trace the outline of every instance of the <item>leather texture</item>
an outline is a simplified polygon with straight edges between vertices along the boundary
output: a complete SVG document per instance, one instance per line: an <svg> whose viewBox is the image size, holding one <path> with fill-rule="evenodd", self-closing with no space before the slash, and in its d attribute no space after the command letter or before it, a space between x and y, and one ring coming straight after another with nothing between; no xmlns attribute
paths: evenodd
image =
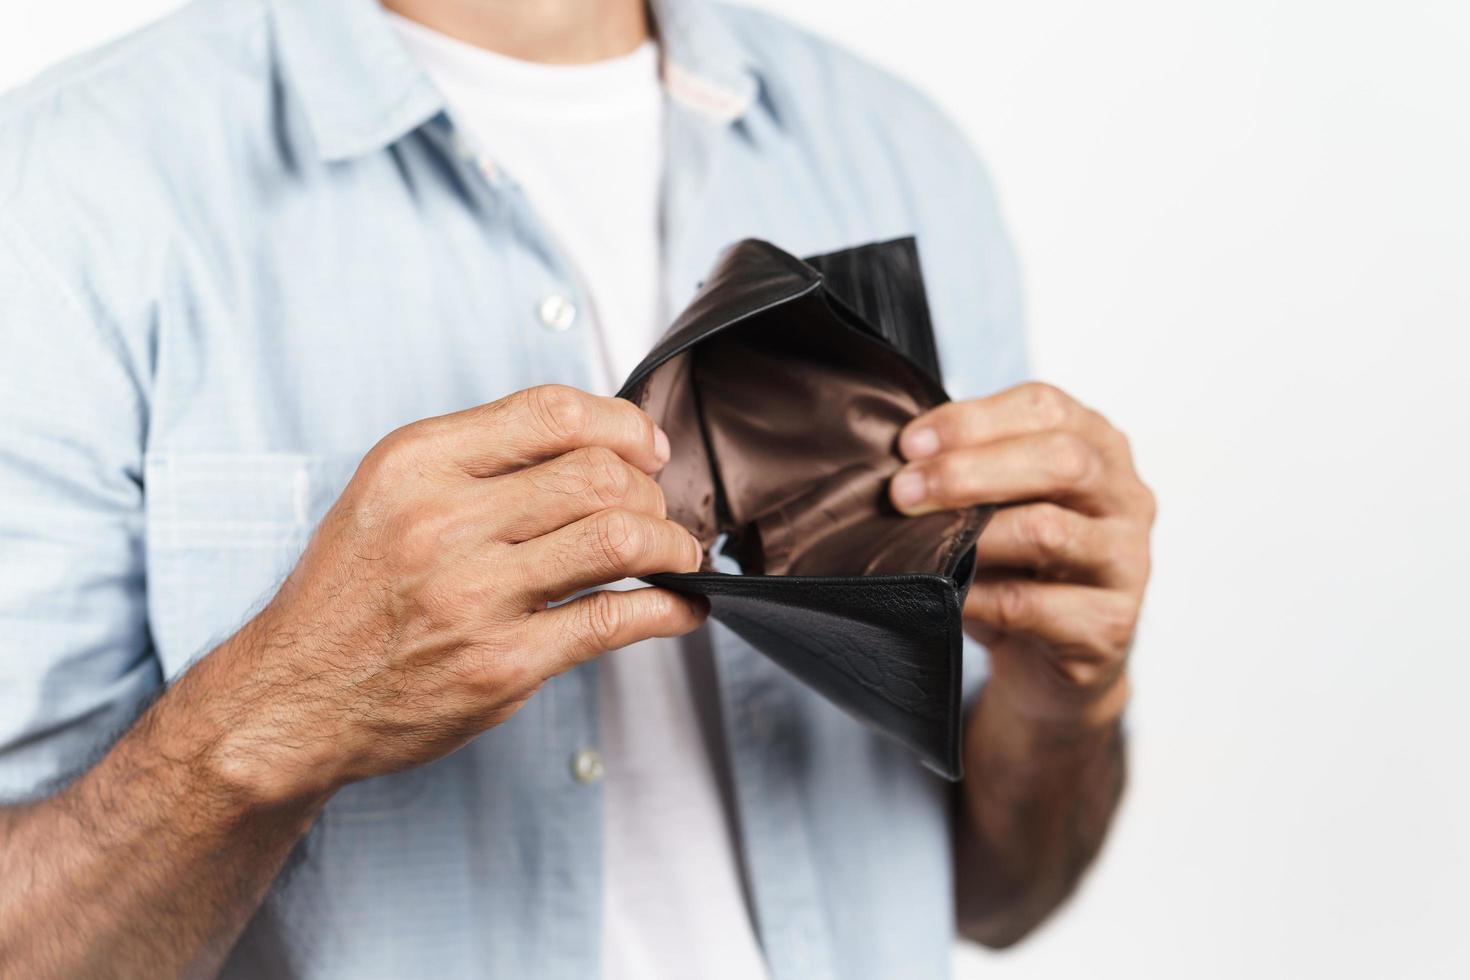
<svg viewBox="0 0 1470 980"><path fill-rule="evenodd" d="M974 544L992 509L983 507L914 519L901 516L886 501L887 480L902 462L896 451L896 434L909 419L945 400L915 243L907 237L800 260L769 243L747 239L726 250L700 291L618 393L646 409L669 432L675 456L659 477L672 517L690 529L706 547L707 565L698 573L649 576L649 583L709 598L712 615L786 670L851 715L914 752L922 763L952 781L961 777L961 607L974 569ZM742 575L715 571L715 549L739 562Z"/></svg>

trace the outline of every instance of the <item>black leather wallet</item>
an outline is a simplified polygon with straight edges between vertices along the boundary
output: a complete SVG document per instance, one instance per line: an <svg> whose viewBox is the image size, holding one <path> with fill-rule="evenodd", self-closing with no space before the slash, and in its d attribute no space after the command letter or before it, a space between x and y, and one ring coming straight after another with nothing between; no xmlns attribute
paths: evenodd
<svg viewBox="0 0 1470 980"><path fill-rule="evenodd" d="M675 455L658 477L672 518L691 530L705 547L706 565L699 573L651 575L649 583L709 597L713 616L771 659L852 715L913 750L924 764L949 779L961 778L961 605L974 571L974 546L991 507L905 518L888 504L887 483L903 462L895 445L905 423L948 399L939 381L939 366L914 240L908 237L800 260L766 242L747 239L727 249L695 297L618 393L646 410L668 432ZM742 574L716 572L712 555L716 549L738 562Z"/></svg>

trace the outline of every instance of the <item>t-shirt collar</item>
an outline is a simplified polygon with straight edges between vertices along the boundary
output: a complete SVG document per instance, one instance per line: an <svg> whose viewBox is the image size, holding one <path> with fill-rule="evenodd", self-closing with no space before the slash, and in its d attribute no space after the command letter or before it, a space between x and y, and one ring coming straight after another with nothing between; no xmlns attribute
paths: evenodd
<svg viewBox="0 0 1470 980"><path fill-rule="evenodd" d="M322 160L349 159L386 147L443 112L444 98L398 40L377 0L270 0L275 45L286 85L300 103ZM730 123L742 117L754 105L758 82L753 65L717 12L700 0L652 0L661 53L661 76L670 99L718 123Z"/></svg>

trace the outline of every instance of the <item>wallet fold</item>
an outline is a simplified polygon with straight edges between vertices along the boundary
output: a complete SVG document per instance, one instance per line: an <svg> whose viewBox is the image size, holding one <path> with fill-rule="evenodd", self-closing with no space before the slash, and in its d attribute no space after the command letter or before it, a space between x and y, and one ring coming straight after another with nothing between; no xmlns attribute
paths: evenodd
<svg viewBox="0 0 1470 980"><path fill-rule="evenodd" d="M798 679L861 721L907 747L927 766L949 779L960 779L962 601L973 574L975 541L992 511L987 506L907 518L888 504L887 483L902 464L896 440L905 423L948 399L940 383L938 359L914 240L907 237L800 260L769 243L747 239L727 249L695 297L618 393L647 411L667 431L675 454L658 477L672 519L689 528L706 550L705 568L696 573L649 576L651 584L709 597L712 615ZM739 563L739 575L715 571L716 552Z"/></svg>

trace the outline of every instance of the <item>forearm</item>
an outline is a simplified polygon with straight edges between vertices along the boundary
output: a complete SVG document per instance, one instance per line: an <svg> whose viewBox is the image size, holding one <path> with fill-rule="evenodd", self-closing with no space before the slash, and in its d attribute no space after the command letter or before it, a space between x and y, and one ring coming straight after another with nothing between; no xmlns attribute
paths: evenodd
<svg viewBox="0 0 1470 980"><path fill-rule="evenodd" d="M263 805L216 763L229 736L222 713L210 708L209 679L218 650L162 697L93 769L55 796L26 805L0 808L0 976L164 977L213 975L321 805L318 799Z"/></svg>
<svg viewBox="0 0 1470 980"><path fill-rule="evenodd" d="M957 920L963 936L992 947L1007 947L1025 936L1068 896L1100 848L1122 792L1125 775L1125 758L1121 728L1115 717L1083 726L1042 726L1019 717L1000 696L987 689L970 718L966 733L966 776L959 793L956 838Z"/></svg>
<svg viewBox="0 0 1470 980"><path fill-rule="evenodd" d="M682 636L704 621L708 603L657 588L594 591L595 586L659 573L695 571L702 564L702 544L668 516L655 475L671 458L668 437L633 403L548 384L493 403L402 427L371 449L271 602L236 636L192 667L94 769L56 797L0 811L0 976L195 976L215 973L293 848L332 793L351 782L395 773L439 759L509 718L554 676L605 653L652 637ZM579 598L549 606L547 598L585 593Z"/></svg>

